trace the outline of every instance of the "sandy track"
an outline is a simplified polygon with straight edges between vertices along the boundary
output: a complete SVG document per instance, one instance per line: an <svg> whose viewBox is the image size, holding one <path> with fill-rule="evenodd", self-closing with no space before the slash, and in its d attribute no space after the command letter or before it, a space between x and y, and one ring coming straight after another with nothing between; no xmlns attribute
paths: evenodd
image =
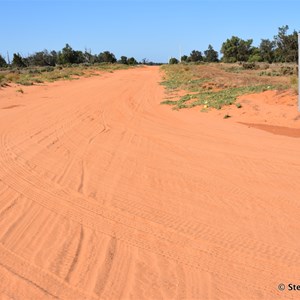
<svg viewBox="0 0 300 300"><path fill-rule="evenodd" d="M159 104L164 96L158 67L129 70L70 82L59 82L46 86L24 88L24 95L11 88L0 91L1 104L0 119L0 299L169 299L178 298L219 299L299 299L298 292L278 292L277 285L281 283L299 283L300 264L299 239L300 139L277 135L223 120L216 116L193 111L177 112Z"/></svg>

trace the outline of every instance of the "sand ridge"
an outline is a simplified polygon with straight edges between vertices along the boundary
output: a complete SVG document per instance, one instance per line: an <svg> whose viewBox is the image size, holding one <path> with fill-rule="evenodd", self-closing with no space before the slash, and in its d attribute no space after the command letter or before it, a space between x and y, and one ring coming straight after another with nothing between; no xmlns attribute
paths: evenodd
<svg viewBox="0 0 300 300"><path fill-rule="evenodd" d="M297 294L276 289L279 283L298 282L300 267L299 242L297 238L300 225L298 219L300 206L298 198L300 167L299 147L300 139L283 135L277 135L240 124L232 120L225 120L214 114L203 114L196 110L174 111L159 103L165 98L163 87L159 85L161 74L157 67L145 67L67 82L57 82L43 86L23 87L24 94L17 93L14 86L0 91L0 239L0 298L9 299L232 299L297 299Z"/></svg>

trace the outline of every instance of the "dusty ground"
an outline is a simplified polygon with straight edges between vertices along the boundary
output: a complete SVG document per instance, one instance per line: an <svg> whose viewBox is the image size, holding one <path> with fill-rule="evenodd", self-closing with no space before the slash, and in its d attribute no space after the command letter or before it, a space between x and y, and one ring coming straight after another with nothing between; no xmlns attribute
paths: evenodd
<svg viewBox="0 0 300 300"><path fill-rule="evenodd" d="M300 138L277 134L238 123L271 125L299 129L299 114L295 112L296 107L283 104L273 104L271 91L263 96L243 96L243 109L227 108L234 117L227 119L221 118L226 110L201 114L198 109L174 111L168 106L160 105L164 95L163 87L158 84L161 75L156 67L117 72L70 82L58 82L44 86L23 87L24 93L16 92L17 87L5 88L0 93L0 299L183 299L299 299L300 291L278 291L278 284L300 284L299 222L300 158L299 152ZM288 103L295 101L287 95Z"/></svg>

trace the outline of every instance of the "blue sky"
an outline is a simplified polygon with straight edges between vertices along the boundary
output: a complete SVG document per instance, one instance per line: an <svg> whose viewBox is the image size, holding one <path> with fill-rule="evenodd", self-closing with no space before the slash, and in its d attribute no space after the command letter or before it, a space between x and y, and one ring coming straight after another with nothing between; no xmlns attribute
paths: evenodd
<svg viewBox="0 0 300 300"><path fill-rule="evenodd" d="M237 0L233 1L219 0L204 1L174 0L134 0L130 1L112 0L63 0L37 0L33 1L21 0L0 0L1 15L0 20L1 32L0 53L5 57L8 50L11 57L14 52L18 52L25 56L31 53L45 49L52 50L60 50L67 42L76 50L92 49L92 53L99 53L106 50L112 51L118 59L121 55L133 56L139 61L144 58L158 62L166 62L171 56L178 57L180 46L183 54L188 54L194 49L202 51L207 49L208 44L212 44L215 50L219 51L224 41L234 35L244 39L253 38L255 46L260 43L261 38L271 38L278 33L278 26L289 25L291 31L295 29L300 31L300 1L269 0L255 1Z"/></svg>

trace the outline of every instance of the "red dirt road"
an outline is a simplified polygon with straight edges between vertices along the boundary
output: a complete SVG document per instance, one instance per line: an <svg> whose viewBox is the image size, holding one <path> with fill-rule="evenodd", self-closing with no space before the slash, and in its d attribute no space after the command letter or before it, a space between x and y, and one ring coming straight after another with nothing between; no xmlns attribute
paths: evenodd
<svg viewBox="0 0 300 300"><path fill-rule="evenodd" d="M16 87L0 90L0 299L227 299L299 299L300 291L278 291L278 284L300 284L299 222L300 208L299 196L300 184L300 138L277 135L194 110L177 112L160 104L165 95L163 89L158 83L161 79L159 69L149 67L116 72L111 74L68 82L57 82L47 86L23 87L24 94L16 92Z"/></svg>

